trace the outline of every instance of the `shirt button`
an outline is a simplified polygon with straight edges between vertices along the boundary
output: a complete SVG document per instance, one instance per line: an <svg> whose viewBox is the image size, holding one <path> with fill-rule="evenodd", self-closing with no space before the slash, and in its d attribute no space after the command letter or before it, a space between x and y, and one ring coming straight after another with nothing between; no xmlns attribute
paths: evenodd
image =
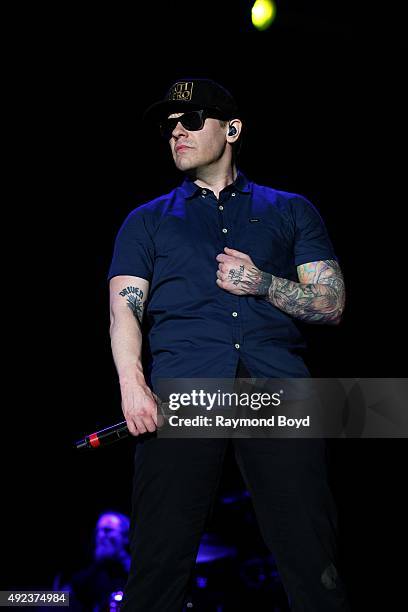
<svg viewBox="0 0 408 612"><path fill-rule="evenodd" d="M233 313L232 311L232 316L235 317L239 316L238 315L238 313L234 311Z"/></svg>
<svg viewBox="0 0 408 612"><path fill-rule="evenodd" d="M227 233L228 230L225 228L223 228L222 231L223 233Z"/></svg>
<svg viewBox="0 0 408 612"><path fill-rule="evenodd" d="M235 346L236 349L239 349L240 348L240 344L236 343Z"/></svg>
<svg viewBox="0 0 408 612"><path fill-rule="evenodd" d="M236 193L234 192L231 194L234 198L236 195Z"/></svg>
<svg viewBox="0 0 408 612"><path fill-rule="evenodd" d="M204 188L202 191L202 194L206 194L207 192Z"/></svg>
<svg viewBox="0 0 408 612"><path fill-rule="evenodd" d="M219 210L223 210L224 208L221 204L219 207Z"/></svg>

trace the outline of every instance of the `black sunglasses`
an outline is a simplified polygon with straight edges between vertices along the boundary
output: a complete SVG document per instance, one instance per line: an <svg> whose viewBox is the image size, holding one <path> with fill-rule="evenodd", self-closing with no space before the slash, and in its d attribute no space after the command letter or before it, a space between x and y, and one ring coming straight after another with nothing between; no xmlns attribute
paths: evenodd
<svg viewBox="0 0 408 612"><path fill-rule="evenodd" d="M161 121L159 125L161 134L164 139L168 140L172 137L172 133L179 121L183 126L184 128L190 131L197 131L203 128L206 118L221 118L219 114L216 111L207 109L202 109L184 113L182 116L175 118L168 118Z"/></svg>

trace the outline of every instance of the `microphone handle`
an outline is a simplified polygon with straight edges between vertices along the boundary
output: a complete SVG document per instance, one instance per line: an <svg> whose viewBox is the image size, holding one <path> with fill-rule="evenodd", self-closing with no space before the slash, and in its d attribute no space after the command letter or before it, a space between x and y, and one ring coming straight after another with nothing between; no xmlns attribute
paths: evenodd
<svg viewBox="0 0 408 612"><path fill-rule="evenodd" d="M125 420L118 423L93 433L88 435L83 439L76 442L73 447L79 450L96 448L107 445L120 440L130 435L126 420ZM168 402L161 402L159 406L168 406Z"/></svg>
<svg viewBox="0 0 408 612"><path fill-rule="evenodd" d="M79 450L96 448L110 444L126 437L130 435L126 420L101 430L88 435L83 439L75 442L75 448Z"/></svg>

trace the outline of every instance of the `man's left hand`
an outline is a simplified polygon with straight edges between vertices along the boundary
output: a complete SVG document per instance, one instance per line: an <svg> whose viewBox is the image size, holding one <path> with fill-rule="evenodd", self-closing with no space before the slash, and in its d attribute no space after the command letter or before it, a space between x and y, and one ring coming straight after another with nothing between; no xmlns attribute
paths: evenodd
<svg viewBox="0 0 408 612"><path fill-rule="evenodd" d="M216 282L219 287L235 295L253 295L260 296L267 295L272 279L272 275L268 273L263 272L256 267L249 255L228 247L224 247L224 252L217 255L216 259L219 263Z"/></svg>

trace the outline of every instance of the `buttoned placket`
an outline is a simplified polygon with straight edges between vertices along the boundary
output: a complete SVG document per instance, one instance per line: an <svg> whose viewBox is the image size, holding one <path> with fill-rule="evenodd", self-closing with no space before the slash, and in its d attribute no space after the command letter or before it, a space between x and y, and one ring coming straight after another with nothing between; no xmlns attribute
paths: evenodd
<svg viewBox="0 0 408 612"><path fill-rule="evenodd" d="M233 248L234 232L231 223L231 216L228 212L228 207L235 204L231 199L236 197L236 192L223 191L220 195L218 202L218 209L220 217L220 225L223 238L222 242L225 246ZM235 351L240 350L243 342L243 336L240 313L240 296L229 294L228 307L231 318L232 336L232 344Z"/></svg>

